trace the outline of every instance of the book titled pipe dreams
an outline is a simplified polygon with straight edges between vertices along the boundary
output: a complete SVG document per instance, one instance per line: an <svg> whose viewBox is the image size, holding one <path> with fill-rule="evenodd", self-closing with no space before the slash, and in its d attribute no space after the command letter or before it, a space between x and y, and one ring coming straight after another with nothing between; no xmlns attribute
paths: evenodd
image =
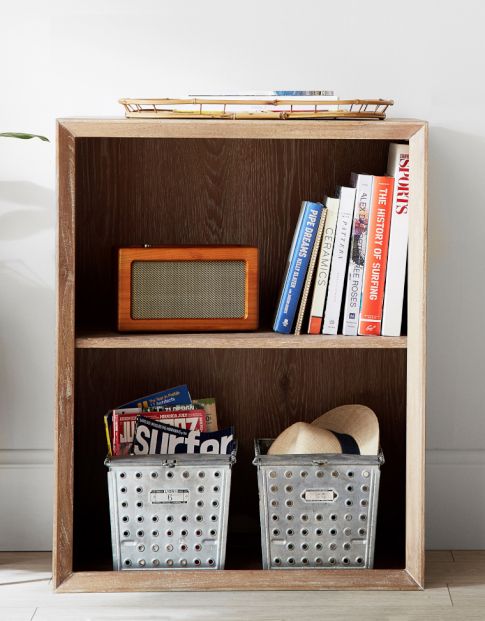
<svg viewBox="0 0 485 621"><path fill-rule="evenodd" d="M305 279L322 212L324 208L322 204L308 201L303 201L288 257L287 266L274 323L273 330L282 333L289 334L292 329L298 304Z"/></svg>
<svg viewBox="0 0 485 621"><path fill-rule="evenodd" d="M132 452L135 455L162 454L178 454L182 453L193 454L231 454L235 448L234 430L232 426L216 432L202 432L197 429L188 430L174 427L141 415L137 419Z"/></svg>

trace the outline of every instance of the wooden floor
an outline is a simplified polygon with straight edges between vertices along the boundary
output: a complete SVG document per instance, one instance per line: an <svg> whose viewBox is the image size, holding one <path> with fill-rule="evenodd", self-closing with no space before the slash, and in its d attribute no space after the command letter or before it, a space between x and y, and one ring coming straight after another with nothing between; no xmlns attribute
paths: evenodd
<svg viewBox="0 0 485 621"><path fill-rule="evenodd" d="M107 621L111 620L150 621L188 620L203 621L318 621L322 620L343 621L405 621L409 620L448 621L485 620L485 551L432 551L427 553L427 579L426 590L421 592L298 592L180 593L68 594L53 594L51 584L50 553L0 553L0 621Z"/></svg>

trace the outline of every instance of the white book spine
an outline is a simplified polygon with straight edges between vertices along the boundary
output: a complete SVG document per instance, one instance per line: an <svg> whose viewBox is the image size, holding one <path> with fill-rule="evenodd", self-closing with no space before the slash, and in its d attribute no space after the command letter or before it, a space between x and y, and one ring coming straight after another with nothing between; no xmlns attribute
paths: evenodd
<svg viewBox="0 0 485 621"><path fill-rule="evenodd" d="M368 223L372 192L373 175L352 174L352 184L356 189L356 195L353 219L353 229L351 237L349 262L344 309L342 333L347 336L357 336L362 290Z"/></svg>
<svg viewBox="0 0 485 621"><path fill-rule="evenodd" d="M352 228L356 189L342 186L340 189L340 202L331 267L327 298L325 308L322 334L337 334L339 323L346 272L350 235Z"/></svg>
<svg viewBox="0 0 485 621"><path fill-rule="evenodd" d="M331 261L335 237L337 219L339 208L339 199L327 197L325 202L326 210L326 215L324 231L322 237L317 267L312 299L308 329L308 334L320 334L329 278Z"/></svg>
<svg viewBox="0 0 485 621"><path fill-rule="evenodd" d="M395 178L392 215L391 220L388 255L381 334L387 336L400 336L401 329L408 243L408 212L409 190L409 145L392 143L389 149L387 174Z"/></svg>

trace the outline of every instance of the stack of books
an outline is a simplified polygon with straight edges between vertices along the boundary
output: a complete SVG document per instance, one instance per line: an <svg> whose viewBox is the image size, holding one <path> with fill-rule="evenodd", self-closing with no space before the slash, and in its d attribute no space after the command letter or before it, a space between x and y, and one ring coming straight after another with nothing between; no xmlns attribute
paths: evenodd
<svg viewBox="0 0 485 621"><path fill-rule="evenodd" d="M301 334L302 330L312 334L374 335L400 336L401 330L406 272L408 237L409 161L409 145L392 143L389 152L387 176L352 173L350 187L339 187L336 198L328 197L321 203L303 202L291 247L273 328L276 332Z"/></svg>

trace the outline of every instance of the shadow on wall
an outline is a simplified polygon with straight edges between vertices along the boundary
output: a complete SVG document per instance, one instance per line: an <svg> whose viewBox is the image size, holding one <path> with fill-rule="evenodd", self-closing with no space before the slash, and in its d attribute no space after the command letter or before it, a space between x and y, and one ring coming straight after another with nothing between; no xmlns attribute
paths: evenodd
<svg viewBox="0 0 485 621"><path fill-rule="evenodd" d="M484 166L485 138L437 128L431 130L430 151L430 176L428 326L428 381L430 440L429 448L480 449L485 448L485 429L481 414L485 397L483 352L485 345L485 333L483 318L485 299L483 250L485 219L485 170Z"/></svg>
<svg viewBox="0 0 485 621"><path fill-rule="evenodd" d="M0 181L0 203L8 203L22 207L12 209L0 215L0 240L10 240L23 239L40 231L52 228L54 224L54 193L51 189L26 181ZM34 207L28 210L27 205Z"/></svg>
<svg viewBox="0 0 485 621"><path fill-rule="evenodd" d="M51 283L54 249L52 238L47 234L54 228L54 213L55 199L53 190L29 182L19 181L0 181L0 312L0 392L2 399L0 422L0 448L51 448L54 356L55 294Z"/></svg>
<svg viewBox="0 0 485 621"><path fill-rule="evenodd" d="M485 137L432 127L430 132L428 329L427 442L429 469L427 507L427 546L431 548L449 547L451 541L455 548L485 547L484 499L474 494L474 501L470 497L470 482L480 471L480 477L485 476L485 427L483 423L483 405L485 401L485 390L483 352L485 348L485 331L483 321L485 302L483 247L485 200ZM463 507L468 509L469 527L463 528ZM453 502L450 502L450 489L453 489Z"/></svg>

